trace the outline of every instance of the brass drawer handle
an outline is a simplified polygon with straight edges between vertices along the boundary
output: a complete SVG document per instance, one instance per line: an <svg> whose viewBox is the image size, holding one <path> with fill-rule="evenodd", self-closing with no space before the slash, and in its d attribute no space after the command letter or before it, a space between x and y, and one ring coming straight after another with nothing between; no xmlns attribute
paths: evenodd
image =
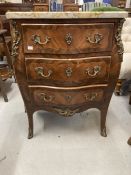
<svg viewBox="0 0 131 175"><path fill-rule="evenodd" d="M51 96L50 94L50 96L44 93L41 93L40 96L41 96L41 100L45 102L52 102L54 98L54 96Z"/></svg>
<svg viewBox="0 0 131 175"><path fill-rule="evenodd" d="M96 99L98 95L97 93L91 93L93 94L86 93L88 94L84 94L84 96L87 102L88 101L92 101Z"/></svg>
<svg viewBox="0 0 131 175"><path fill-rule="evenodd" d="M94 36L93 37L89 37L88 35L87 40L87 41L92 44L99 44L100 42L103 38L102 34L94 34Z"/></svg>
<svg viewBox="0 0 131 175"><path fill-rule="evenodd" d="M44 73L44 68L42 67L36 67L35 69L36 73L42 77L47 78L49 78L51 76L52 72L52 70L48 70L48 74L46 76Z"/></svg>
<svg viewBox="0 0 131 175"><path fill-rule="evenodd" d="M60 113L58 114L63 116L66 117L71 117L72 116L79 111L79 109L71 110L67 108L68 109L62 109L54 108L56 112Z"/></svg>
<svg viewBox="0 0 131 175"><path fill-rule="evenodd" d="M46 36L45 37L45 41L43 42L41 42L41 40L40 36L36 35L34 35L32 36L32 40L33 40L35 44L44 45L45 45L50 41L50 37Z"/></svg>
<svg viewBox="0 0 131 175"><path fill-rule="evenodd" d="M99 66L95 66L92 68L88 68L87 67L86 72L89 76L94 77L101 71L101 67Z"/></svg>

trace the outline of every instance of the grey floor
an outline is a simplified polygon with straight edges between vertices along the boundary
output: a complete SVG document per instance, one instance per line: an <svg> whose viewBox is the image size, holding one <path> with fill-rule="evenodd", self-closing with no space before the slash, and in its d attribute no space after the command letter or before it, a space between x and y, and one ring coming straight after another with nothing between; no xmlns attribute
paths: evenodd
<svg viewBox="0 0 131 175"><path fill-rule="evenodd" d="M74 117L70 118L62 118L54 114L40 111L34 114L34 120L35 126L34 133L34 138L30 140L27 139L27 127L28 129L27 117L24 111L24 106L17 86L15 83L11 84L11 81L7 82L8 88L8 94L9 102L6 104L0 94L0 175L131 175L131 146L127 145L127 140L131 134L131 108L128 104L128 97L119 97L113 96L108 112L107 125L107 129L108 137L106 138L101 137L99 133L99 125L100 113L96 109L92 109Z"/></svg>

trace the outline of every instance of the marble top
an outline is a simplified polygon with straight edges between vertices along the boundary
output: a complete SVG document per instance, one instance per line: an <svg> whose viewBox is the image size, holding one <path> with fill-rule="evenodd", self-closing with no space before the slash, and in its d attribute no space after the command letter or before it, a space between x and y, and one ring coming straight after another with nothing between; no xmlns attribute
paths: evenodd
<svg viewBox="0 0 131 175"><path fill-rule="evenodd" d="M111 11L113 12L7 12L6 15L7 19L69 19L86 18L124 18L128 17L128 13L124 11L118 12L119 11L115 12Z"/></svg>

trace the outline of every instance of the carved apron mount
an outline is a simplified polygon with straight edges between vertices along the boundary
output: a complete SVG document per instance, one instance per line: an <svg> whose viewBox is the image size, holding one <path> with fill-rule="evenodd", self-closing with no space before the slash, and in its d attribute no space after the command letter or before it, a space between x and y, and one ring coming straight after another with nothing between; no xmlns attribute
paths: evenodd
<svg viewBox="0 0 131 175"><path fill-rule="evenodd" d="M71 110L67 108L68 109L62 109L54 108L55 111L60 115L66 117L70 117L76 114L79 110L80 109Z"/></svg>

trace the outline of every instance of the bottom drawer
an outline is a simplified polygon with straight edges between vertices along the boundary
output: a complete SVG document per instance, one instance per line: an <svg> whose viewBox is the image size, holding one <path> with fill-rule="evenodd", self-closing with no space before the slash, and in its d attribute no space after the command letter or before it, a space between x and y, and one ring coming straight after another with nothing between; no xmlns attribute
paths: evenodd
<svg viewBox="0 0 131 175"><path fill-rule="evenodd" d="M56 106L60 105L67 106L80 105L84 103L92 103L102 101L104 97L104 92L105 86L94 86L96 87L91 86L81 87L65 88L61 88L42 86L29 86L31 97L32 95L35 105L40 106L48 105L52 106Z"/></svg>

